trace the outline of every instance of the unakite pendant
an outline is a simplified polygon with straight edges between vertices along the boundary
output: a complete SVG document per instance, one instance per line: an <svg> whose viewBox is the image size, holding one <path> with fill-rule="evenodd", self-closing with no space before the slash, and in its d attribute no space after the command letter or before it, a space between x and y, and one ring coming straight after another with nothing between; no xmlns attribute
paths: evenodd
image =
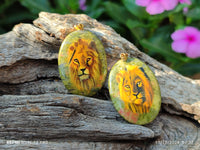
<svg viewBox="0 0 200 150"><path fill-rule="evenodd" d="M148 66L138 59L136 58L128 58L128 55L123 53L120 60L113 66L110 72L108 84L109 88L110 95L115 108L122 117L126 120L131 123L143 125L149 123L155 119L159 112L161 104L161 100L160 89L157 81L153 73Z"/></svg>
<svg viewBox="0 0 200 150"><path fill-rule="evenodd" d="M101 42L97 37L96 35L89 31L83 30L83 26L81 24L77 26L76 27L77 31L75 31L66 36L60 48L58 58L59 71L61 79L62 79L63 83L70 93L88 96L91 96L95 94L102 87L106 77L107 73L107 65L106 54L103 46Z"/></svg>

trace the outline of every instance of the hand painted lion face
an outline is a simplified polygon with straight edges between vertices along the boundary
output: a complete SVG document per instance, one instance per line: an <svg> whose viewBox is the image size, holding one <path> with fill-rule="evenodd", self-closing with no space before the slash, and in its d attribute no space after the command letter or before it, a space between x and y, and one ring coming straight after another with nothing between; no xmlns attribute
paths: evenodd
<svg viewBox="0 0 200 150"><path fill-rule="evenodd" d="M69 61L68 59L69 64L70 76L71 81L77 89L85 93L87 93L87 91L92 89L94 87L99 85L99 79L101 75L101 65L96 48L95 42L93 42L93 41L89 43L86 41L82 39L79 39L78 41L74 43L70 46L69 54Z"/></svg>
<svg viewBox="0 0 200 150"><path fill-rule="evenodd" d="M151 85L149 79L145 73L143 69L139 68L136 66L128 66L127 68L116 75L116 79L118 83L119 87L120 97L124 102L126 109L130 110L135 113L140 113L140 114L149 112L149 110L152 104L153 92L152 86Z"/></svg>

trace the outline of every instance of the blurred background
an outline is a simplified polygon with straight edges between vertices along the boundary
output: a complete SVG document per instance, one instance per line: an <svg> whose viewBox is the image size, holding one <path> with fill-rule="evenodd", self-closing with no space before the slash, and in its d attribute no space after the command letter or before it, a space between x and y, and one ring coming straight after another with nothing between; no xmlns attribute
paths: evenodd
<svg viewBox="0 0 200 150"><path fill-rule="evenodd" d="M184 4L180 4L176 6L173 10L164 12L160 14L156 15L149 15L146 11L144 7L141 7L135 4L135 0L65 0L0 0L0 34L3 34L12 30L13 26L20 23L32 23L32 21L38 17L38 13L42 11L50 12L54 13L67 14L69 13L78 14L84 13L91 17L96 19L100 22L110 26L117 32L122 36L137 46L139 49L160 62L165 64L183 75L195 79L200 79L200 58L193 59L188 57L184 54L177 53L172 50L171 46L172 42L171 35L175 30L188 26L193 26L200 30L200 0L193 0L191 5Z"/></svg>

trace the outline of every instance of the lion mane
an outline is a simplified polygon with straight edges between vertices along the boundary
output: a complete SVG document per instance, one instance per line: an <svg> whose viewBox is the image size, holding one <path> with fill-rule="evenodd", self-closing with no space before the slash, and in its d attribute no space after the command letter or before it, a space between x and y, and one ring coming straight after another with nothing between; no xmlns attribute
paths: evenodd
<svg viewBox="0 0 200 150"><path fill-rule="evenodd" d="M81 39L77 40L79 41L73 43L69 48L68 54L69 70L70 79L75 89L77 89L82 93L86 94L90 92L93 88L100 88L101 86L101 82L100 78L102 78L101 61L100 63L99 55L97 51L95 42L93 41L88 42L88 41Z"/></svg>
<svg viewBox="0 0 200 150"><path fill-rule="evenodd" d="M116 80L118 83L120 97L124 103L124 105L126 109L131 111L134 113L140 113L138 114L148 113L152 104L153 98L153 91L149 78L143 69L136 66L134 66L128 65L125 69L125 70L120 71L116 76Z"/></svg>

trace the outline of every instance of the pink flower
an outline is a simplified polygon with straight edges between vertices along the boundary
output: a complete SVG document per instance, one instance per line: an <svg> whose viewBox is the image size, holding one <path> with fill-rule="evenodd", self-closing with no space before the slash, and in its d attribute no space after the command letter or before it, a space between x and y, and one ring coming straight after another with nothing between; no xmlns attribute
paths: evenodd
<svg viewBox="0 0 200 150"><path fill-rule="evenodd" d="M146 11L150 14L152 15L159 14L165 11L166 10L171 10L175 8L179 1L177 0L136 0L136 3L137 5L146 7Z"/></svg>
<svg viewBox="0 0 200 150"><path fill-rule="evenodd" d="M181 29L176 31L173 33L172 32L171 38L173 39L172 48L175 52L181 53L185 53L188 57L193 58L195 58L200 57L200 31L194 27L186 27L185 29Z"/></svg>
<svg viewBox="0 0 200 150"><path fill-rule="evenodd" d="M191 1L189 0L179 0L180 3L185 3L189 5L191 5Z"/></svg>
<svg viewBox="0 0 200 150"><path fill-rule="evenodd" d="M187 14L188 12L188 7L184 7L183 10L183 14Z"/></svg>
<svg viewBox="0 0 200 150"><path fill-rule="evenodd" d="M185 3L189 5L191 5L191 1L189 0L179 0L180 3ZM184 7L183 9L183 13L186 14L187 14L188 10L188 7Z"/></svg>
<svg viewBox="0 0 200 150"><path fill-rule="evenodd" d="M86 2L86 0L79 0L79 8L82 10L86 10L86 8L87 8L85 4Z"/></svg>

